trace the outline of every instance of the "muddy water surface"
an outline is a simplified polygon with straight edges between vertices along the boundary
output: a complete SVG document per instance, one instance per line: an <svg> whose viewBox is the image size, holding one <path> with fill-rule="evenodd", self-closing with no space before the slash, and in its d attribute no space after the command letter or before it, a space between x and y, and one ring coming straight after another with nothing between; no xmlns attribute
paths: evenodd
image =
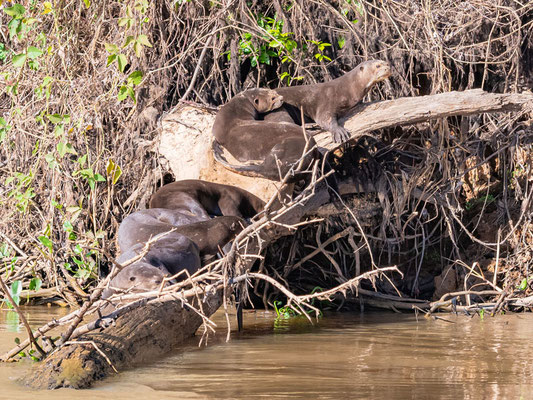
<svg viewBox="0 0 533 400"><path fill-rule="evenodd" d="M191 341L184 351L178 351L155 364L130 370L97 385L94 389L79 391L64 389L46 392L35 392L21 387L15 382L28 366L17 364L0 365L0 399L134 399L146 400L155 399L351 399L357 398L376 399L533 399L533 314L506 315L490 318L445 316L450 322L417 319L411 314L373 313L361 314L329 314L313 326L305 320L276 321L272 313L258 312L245 314L245 332L233 335L229 343L224 342L225 332L223 328L208 347L197 348L197 339ZM0 352L11 348L15 336L26 337L14 315L0 310ZM27 315L32 325L40 326L52 316L60 317L66 311L32 307ZM218 313L214 319L220 327L224 326L224 316Z"/></svg>

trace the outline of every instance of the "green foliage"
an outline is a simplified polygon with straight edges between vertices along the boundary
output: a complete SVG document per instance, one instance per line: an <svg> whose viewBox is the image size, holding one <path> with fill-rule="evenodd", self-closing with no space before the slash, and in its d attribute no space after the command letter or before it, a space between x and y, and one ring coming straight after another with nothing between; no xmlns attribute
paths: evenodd
<svg viewBox="0 0 533 400"><path fill-rule="evenodd" d="M0 144L4 141L6 137L8 132L11 128L11 126L7 124L6 120L4 118L0 117Z"/></svg>
<svg viewBox="0 0 533 400"><path fill-rule="evenodd" d="M243 59L249 58L252 67L255 68L262 64L267 65L272 65L274 59L278 59L283 64L287 64L288 68L280 74L280 80L286 80L289 85L294 81L304 79L300 76L292 76L290 70L295 61L307 55L310 45L317 47L313 57L320 62L332 60L324 52L327 47L331 47L331 43L313 40L303 39L303 43L299 45L295 39L293 32L283 32L283 21L275 18L269 17L260 14L255 16L256 23L261 32L259 35L253 35L248 32L242 32L239 44L239 56ZM338 43L340 48L344 47L345 39L341 38ZM230 51L226 52L229 61L231 56Z"/></svg>
<svg viewBox="0 0 533 400"><path fill-rule="evenodd" d="M279 307L277 307L283 303L280 301L274 301L274 306L276 314L277 315L276 319L289 319L294 317L297 316L296 312L291 308L287 306Z"/></svg>
<svg viewBox="0 0 533 400"><path fill-rule="evenodd" d="M330 43L326 43L321 41L317 41L311 40L310 42L316 46L318 50L318 53L315 53L314 56L318 61L322 61L326 60L327 61L331 61L331 58L323 54L324 51L326 47L330 47L331 45Z"/></svg>
<svg viewBox="0 0 533 400"><path fill-rule="evenodd" d="M12 187L8 192L8 197L16 199L16 207L20 212L24 213L28 211L28 207L30 203L31 199L35 197L34 189L31 185L35 174L31 171L27 174L20 172L16 172L12 175L6 178L4 184L6 188Z"/></svg>
<svg viewBox="0 0 533 400"><path fill-rule="evenodd" d="M528 286L528 282L527 278L524 278L521 282L519 286L518 285L518 290L523 291L525 291L526 290Z"/></svg>
<svg viewBox="0 0 533 400"><path fill-rule="evenodd" d="M361 16L364 15L364 9L362 5L359 1L355 0L344 0L345 4L345 6L341 8L341 14L348 18L352 9L355 9L356 13ZM357 24L360 20L356 18L351 20L352 24Z"/></svg>
<svg viewBox="0 0 533 400"><path fill-rule="evenodd" d="M12 283L10 287L10 294L15 304L18 305L20 304L20 294L22 291L22 281L18 280ZM9 300L6 299L4 300L8 308L12 309L14 307Z"/></svg>
<svg viewBox="0 0 533 400"><path fill-rule="evenodd" d="M133 7L127 6L125 16L118 19L118 26L124 28L124 41L122 45L110 43L105 44L106 51L110 54L107 59L107 65L108 67L116 63L119 73L125 73L126 69L130 62L128 57L133 57L133 53L137 57L141 57L146 47L151 48L152 46L146 34L138 33L139 29L133 29L137 27L140 28L149 20L145 15L150 3L146 0L136 0ZM143 72L138 70L129 74L123 82L118 88L117 100L123 101L129 98L136 104L135 86L137 86L142 82ZM134 34L130 34L130 31L134 31Z"/></svg>
<svg viewBox="0 0 533 400"><path fill-rule="evenodd" d="M489 194L490 195L483 196L477 199L473 199L469 201L465 204L465 208L467 211L473 209L476 205L481 204L490 204L494 202L495 201L495 197L493 195Z"/></svg>

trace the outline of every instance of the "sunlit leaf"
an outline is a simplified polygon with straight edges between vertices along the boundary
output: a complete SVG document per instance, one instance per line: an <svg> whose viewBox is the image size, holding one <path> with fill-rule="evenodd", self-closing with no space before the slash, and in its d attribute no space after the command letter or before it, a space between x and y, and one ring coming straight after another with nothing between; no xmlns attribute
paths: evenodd
<svg viewBox="0 0 533 400"><path fill-rule="evenodd" d="M24 64L27 58L27 55L25 54L18 54L13 56L12 63L14 67L22 67Z"/></svg>
<svg viewBox="0 0 533 400"><path fill-rule="evenodd" d="M30 281L29 286L29 290L37 291L41 288L42 284L42 280L38 278L32 278Z"/></svg>
<svg viewBox="0 0 533 400"><path fill-rule="evenodd" d="M152 45L149 41L146 35L142 34L138 36L137 41L139 43L144 46L151 47L152 47Z"/></svg>
<svg viewBox="0 0 533 400"><path fill-rule="evenodd" d="M117 59L118 67L120 71L120 72L124 72L124 70L128 62L126 55L122 54L118 54Z"/></svg>
<svg viewBox="0 0 533 400"><path fill-rule="evenodd" d="M132 72L128 77L128 81L129 79L133 84L138 85L139 85L142 80L143 76L143 74L142 72L137 70L137 71Z"/></svg>
<svg viewBox="0 0 533 400"><path fill-rule="evenodd" d="M30 59L34 59L40 57L43 53L43 51L38 48L37 48L33 46L29 46L27 50L27 55Z"/></svg>
<svg viewBox="0 0 533 400"><path fill-rule="evenodd" d="M26 11L24 6L20 4L15 4L11 7L5 7L3 10L5 13L15 18L18 18L23 16L25 12Z"/></svg>
<svg viewBox="0 0 533 400"><path fill-rule="evenodd" d="M39 236L38 239L44 246L51 250L52 250L53 246L53 244L51 240L48 237L44 236Z"/></svg>

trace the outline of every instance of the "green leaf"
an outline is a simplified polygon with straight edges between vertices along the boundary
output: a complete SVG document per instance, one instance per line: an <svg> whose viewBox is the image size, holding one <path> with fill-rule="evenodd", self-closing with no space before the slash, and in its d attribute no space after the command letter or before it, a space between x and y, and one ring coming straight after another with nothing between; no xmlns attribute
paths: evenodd
<svg viewBox="0 0 533 400"><path fill-rule="evenodd" d="M5 13L15 18L19 18L23 16L26 10L24 6L20 4L15 4L11 7L5 7L3 10Z"/></svg>
<svg viewBox="0 0 533 400"><path fill-rule="evenodd" d="M105 43L104 45L106 50L110 53L114 54L118 53L119 49L117 45L109 43Z"/></svg>
<svg viewBox="0 0 533 400"><path fill-rule="evenodd" d="M127 87L127 93L128 95L132 100L135 104L136 103L135 92L133 88L129 87Z"/></svg>
<svg viewBox="0 0 533 400"><path fill-rule="evenodd" d="M337 41L337 42L339 49L342 49L345 45L346 40L345 39L344 37L339 37Z"/></svg>
<svg viewBox="0 0 533 400"><path fill-rule="evenodd" d="M107 62L106 66L108 66L114 62L117 57L117 55L115 54L113 54L109 56L108 55Z"/></svg>
<svg viewBox="0 0 533 400"><path fill-rule="evenodd" d="M64 157L65 154L68 153L72 154L77 155L77 153L74 149L71 143L59 142L57 145L57 150L60 157L60 158Z"/></svg>
<svg viewBox="0 0 533 400"><path fill-rule="evenodd" d="M135 40L134 36L130 36L132 35L128 36L127 37L123 46L123 48L127 47L130 44Z"/></svg>
<svg viewBox="0 0 533 400"><path fill-rule="evenodd" d="M13 296L19 296L22 291L22 281L18 280L12 283L10 293Z"/></svg>
<svg viewBox="0 0 533 400"><path fill-rule="evenodd" d="M30 281L29 286L29 290L37 291L41 288L42 284L42 283L41 279L37 278L32 278Z"/></svg>
<svg viewBox="0 0 533 400"><path fill-rule="evenodd" d="M137 70L133 72L128 76L128 80L132 82L134 85L138 85L142 81L143 75L143 74L141 71Z"/></svg>
<svg viewBox="0 0 533 400"><path fill-rule="evenodd" d="M73 230L73 226L71 222L69 220L65 220L63 223L63 229L67 232L69 232Z"/></svg>
<svg viewBox="0 0 533 400"><path fill-rule="evenodd" d="M135 41L133 46L134 48L135 53L137 57L140 57L142 53L142 45L137 41Z"/></svg>
<svg viewBox="0 0 533 400"><path fill-rule="evenodd" d="M122 101L127 98L127 86L121 86L119 90L119 92L117 97L119 101Z"/></svg>
<svg viewBox="0 0 533 400"><path fill-rule="evenodd" d="M13 56L12 63L14 67L22 67L24 64L27 58L27 55L25 54L18 54Z"/></svg>
<svg viewBox="0 0 533 400"><path fill-rule="evenodd" d="M53 124L61 123L63 120L63 116L57 113L53 114L48 114L46 115L50 122L55 123Z"/></svg>
<svg viewBox="0 0 533 400"><path fill-rule="evenodd" d="M521 282L518 288L520 291L524 291L526 290L528 285L528 281L527 278L524 278Z"/></svg>
<svg viewBox="0 0 533 400"><path fill-rule="evenodd" d="M12 40L20 31L21 29L21 20L19 19L13 19L8 23L9 35Z"/></svg>
<svg viewBox="0 0 533 400"><path fill-rule="evenodd" d="M42 244L50 250L54 249L53 248L53 244L51 240L48 237L44 236L39 236L38 239Z"/></svg>
<svg viewBox="0 0 533 400"><path fill-rule="evenodd" d="M84 4L85 4L86 8L89 8L91 4L90 0L83 0Z"/></svg>
<svg viewBox="0 0 533 400"><path fill-rule="evenodd" d="M137 41L139 43L144 46L151 47L152 47L152 45L149 41L146 35L142 34L138 36Z"/></svg>
<svg viewBox="0 0 533 400"><path fill-rule="evenodd" d="M104 182L106 181L105 177L98 173L96 173L95 172L94 177L96 181L97 182Z"/></svg>
<svg viewBox="0 0 533 400"><path fill-rule="evenodd" d="M54 169L58 166L58 163L53 153L51 152L45 155L45 160L48 164L49 168Z"/></svg>
<svg viewBox="0 0 533 400"><path fill-rule="evenodd" d="M124 70L128 62L126 55L122 54L118 54L118 56L117 61L120 72L124 72Z"/></svg>
<svg viewBox="0 0 533 400"><path fill-rule="evenodd" d="M84 155L78 158L78 160L76 162L81 166L79 167L83 167L85 165L87 158L87 154Z"/></svg>
<svg viewBox="0 0 533 400"><path fill-rule="evenodd" d="M27 48L27 55L30 59L34 59L40 57L43 53L43 51L35 47L31 46Z"/></svg>

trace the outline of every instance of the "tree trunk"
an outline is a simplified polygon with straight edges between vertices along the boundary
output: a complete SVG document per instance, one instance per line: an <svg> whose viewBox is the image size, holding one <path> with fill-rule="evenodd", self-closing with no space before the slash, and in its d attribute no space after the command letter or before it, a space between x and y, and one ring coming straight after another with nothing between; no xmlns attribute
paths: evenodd
<svg viewBox="0 0 533 400"><path fill-rule="evenodd" d="M131 366L154 360L169 353L187 339L191 337L202 323L202 318L194 311L183 307L180 299L161 302L151 302L117 318L113 324L97 333L91 332L71 341L34 366L23 379L23 383L34 389L54 389L63 387L76 388L88 388L95 382ZM219 307L222 300L222 291L220 290L205 297L205 301L202 305L205 315L210 317ZM198 308L198 304L193 302L193 306Z"/></svg>

